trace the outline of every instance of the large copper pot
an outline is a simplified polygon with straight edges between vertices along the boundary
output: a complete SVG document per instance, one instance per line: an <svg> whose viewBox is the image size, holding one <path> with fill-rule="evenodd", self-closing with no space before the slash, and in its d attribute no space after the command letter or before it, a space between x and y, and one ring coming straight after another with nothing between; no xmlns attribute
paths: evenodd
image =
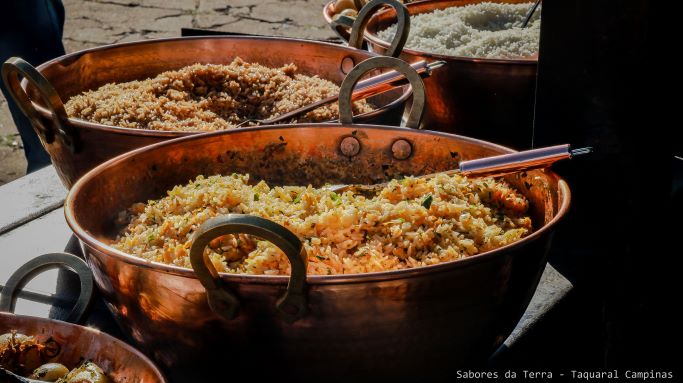
<svg viewBox="0 0 683 383"><path fill-rule="evenodd" d="M529 148L531 144L534 112L537 57L514 59L493 59L447 56L402 48L410 30L409 16L451 7L480 3L484 0L430 0L401 5L394 0L377 0L369 3L362 9L353 25L349 39L349 46L361 47L363 40L367 42L369 49L375 52L400 58L409 62L444 60L447 66L425 80L425 87L430 98L423 122L430 129L469 136L498 143L519 149ZM377 36L378 32L397 22L399 26L394 42L383 41ZM501 3L525 3L529 0L486 0ZM329 12L327 5L324 12ZM336 26L343 31L343 26ZM388 4L394 7L384 7Z"/></svg>
<svg viewBox="0 0 683 383"><path fill-rule="evenodd" d="M290 63L296 64L301 73L315 75L339 83L355 65L366 59L377 55L369 52L316 41L281 38L255 37L215 37L193 37L153 40L111 45L80 51L57 58L34 68L22 60L9 60L3 65L2 76L9 91L24 113L31 121L64 184L69 188L84 173L108 159L136 148L174 138L195 134L190 132L174 132L124 128L99 124L67 117L62 102L77 94L113 82L121 82L152 77L161 72L197 63L228 64L237 56L247 61L275 67ZM357 122L391 125L400 125L403 105L412 93L410 87L404 86L370 98L369 101L379 107L375 111L357 116ZM20 76L25 78L20 84Z"/></svg>
<svg viewBox="0 0 683 383"><path fill-rule="evenodd" d="M504 177L529 198L535 231L517 243L461 260L421 268L353 275L305 275L298 239L281 226L248 216L229 216L208 224L196 238L192 249L194 270L148 261L128 255L109 246L116 233L114 218L131 204L162 196L171 188L199 175L245 173L273 184L373 183L406 174L421 174L455 168L459 161L511 152L508 148L470 138L432 131L346 123L277 126L213 133L183 138L135 150L104 163L81 178L70 191L65 204L66 220L82 243L97 284L119 322L147 352L176 376L191 366L214 363L275 377L324 377L328 380L419 377L426 379L449 374L464 366L481 363L505 340L527 306L542 273L554 228L569 208L570 193L567 184L550 170L536 170ZM292 261L293 277L281 276L218 274L207 268L201 256L204 243L214 236L230 232L255 233L281 247Z"/></svg>

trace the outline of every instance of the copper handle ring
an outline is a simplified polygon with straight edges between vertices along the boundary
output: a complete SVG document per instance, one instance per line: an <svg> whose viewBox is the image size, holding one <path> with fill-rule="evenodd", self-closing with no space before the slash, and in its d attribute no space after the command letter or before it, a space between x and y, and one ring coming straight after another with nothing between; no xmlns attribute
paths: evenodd
<svg viewBox="0 0 683 383"><path fill-rule="evenodd" d="M94 290L93 274L84 260L72 254L66 253L48 253L37 257L24 264L11 275L0 293L0 311L13 313L15 308L18 292L25 287L28 282L38 275L48 270L63 267L68 269L76 273L80 280L80 293L76 303L69 314L65 319L66 322L77 323L81 322L91 303Z"/></svg>
<svg viewBox="0 0 683 383"><path fill-rule="evenodd" d="M240 303L234 293L230 291L208 258L204 254L205 247L215 238L229 234L247 234L256 236L269 241L282 250L289 260L291 265L291 274L285 294L277 300L276 307L280 316L288 323L292 323L305 315L307 310L307 301L305 293L306 281L306 252L301 242L296 235L284 227L270 220L255 216L240 214L230 214L206 220L193 235L193 243L190 250L190 257L192 268L207 292L208 303L213 312L225 319L234 319L239 311Z"/></svg>
<svg viewBox="0 0 683 383"><path fill-rule="evenodd" d="M396 0L372 0L365 5L360 11L352 26L351 34L349 40L349 46L360 49L363 42L363 34L372 15L378 9L388 5L392 7L396 11L397 17L397 30L389 47L386 52L386 56L398 57L402 51L408 37L410 29L410 19L408 10L406 6Z"/></svg>
<svg viewBox="0 0 683 383"><path fill-rule="evenodd" d="M393 57L382 56L370 58L356 65L349 73L342 82L339 93L339 110L340 122L343 124L353 124L352 95L352 91L362 76L371 70L379 68L391 68L401 73L408 79L413 92L411 110L405 126L409 128L419 129L425 107L426 97L423 80L414 68L402 60Z"/></svg>
<svg viewBox="0 0 683 383"><path fill-rule="evenodd" d="M53 142L58 135L65 146L74 153L79 150L80 143L77 132L68 122L68 117L61 98L55 89L50 83L38 70L25 60L14 56L2 64L2 78L10 94L24 115L28 118L37 134L48 144ZM54 130L46 126L42 121L39 114L33 106L28 94L21 88L20 77L25 79L38 90L43 101L52 114L52 120L55 126Z"/></svg>

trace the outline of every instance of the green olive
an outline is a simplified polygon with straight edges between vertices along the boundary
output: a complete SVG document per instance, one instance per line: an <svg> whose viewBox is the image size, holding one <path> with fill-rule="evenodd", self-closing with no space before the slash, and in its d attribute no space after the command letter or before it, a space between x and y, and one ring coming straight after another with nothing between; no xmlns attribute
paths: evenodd
<svg viewBox="0 0 683 383"><path fill-rule="evenodd" d="M343 10L347 9L351 9L356 10L356 8L353 0L336 0L333 6L333 12L334 14L338 14L342 12Z"/></svg>
<svg viewBox="0 0 683 383"><path fill-rule="evenodd" d="M41 366L34 370L31 376L28 377L31 379L35 379L40 381L53 382L66 375L69 373L69 369L65 366L59 363L48 363Z"/></svg>

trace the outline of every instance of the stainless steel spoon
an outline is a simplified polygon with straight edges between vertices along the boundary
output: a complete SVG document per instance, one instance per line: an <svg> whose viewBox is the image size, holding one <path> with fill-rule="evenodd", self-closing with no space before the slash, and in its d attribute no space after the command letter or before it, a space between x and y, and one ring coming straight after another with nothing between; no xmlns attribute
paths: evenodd
<svg viewBox="0 0 683 383"><path fill-rule="evenodd" d="M536 1L532 7L527 13L521 27L526 28L530 21L533 15L540 4L542 0L536 0Z"/></svg>
<svg viewBox="0 0 683 383"><path fill-rule="evenodd" d="M560 160L573 158L574 156L591 153L593 149L589 147L571 150L569 144L553 146L529 150L460 162L458 169L428 174L416 177L420 179L429 179L439 175L452 175L457 174L480 177L485 176L499 176L522 171L543 168L547 167ZM371 185L354 184L350 185L332 185L325 187L329 190L338 193L352 191L366 194L379 192L389 183L380 183Z"/></svg>

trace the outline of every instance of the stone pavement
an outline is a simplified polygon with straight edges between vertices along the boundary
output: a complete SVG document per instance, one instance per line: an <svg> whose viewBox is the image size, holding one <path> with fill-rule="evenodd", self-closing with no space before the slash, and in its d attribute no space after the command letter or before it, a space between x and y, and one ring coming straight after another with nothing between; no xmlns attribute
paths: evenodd
<svg viewBox="0 0 683 383"><path fill-rule="evenodd" d="M322 19L322 9L327 0L137 0L63 0L66 12L63 43L67 52L108 44L148 39L180 36L181 27L197 28L221 31L319 39L334 39L335 35ZM26 167L19 137L3 98L0 94L0 185L23 175Z"/></svg>

